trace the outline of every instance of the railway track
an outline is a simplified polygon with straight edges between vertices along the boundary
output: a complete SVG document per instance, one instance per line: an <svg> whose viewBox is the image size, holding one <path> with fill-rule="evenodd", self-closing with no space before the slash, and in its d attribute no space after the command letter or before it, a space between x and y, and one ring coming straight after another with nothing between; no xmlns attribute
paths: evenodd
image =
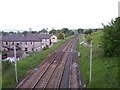
<svg viewBox="0 0 120 90"><path fill-rule="evenodd" d="M35 88L45 88L50 79L54 72L56 68L56 67L59 63L64 53L60 53L58 57L56 59L49 67L46 71L47 72L43 74L41 78L40 80L39 78L39 80L34 87Z"/></svg>
<svg viewBox="0 0 120 90"><path fill-rule="evenodd" d="M76 47L77 43L76 45L77 40L74 38L71 39L71 40L65 43L59 48L42 63L39 65L38 70L34 72L23 80L16 88L32 88L30 89L35 90L39 88L45 89L48 88L57 88L55 89L62 88L80 88L79 76L78 71L79 70L75 65L74 63L78 63L76 65L79 63L73 58L77 57L75 55L76 51ZM74 83L75 81L75 85L73 85Z"/></svg>

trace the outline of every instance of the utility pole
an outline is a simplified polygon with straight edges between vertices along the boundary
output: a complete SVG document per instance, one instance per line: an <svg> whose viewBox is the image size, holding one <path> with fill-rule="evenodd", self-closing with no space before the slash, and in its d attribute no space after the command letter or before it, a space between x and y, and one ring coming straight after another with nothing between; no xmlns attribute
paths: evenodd
<svg viewBox="0 0 120 90"><path fill-rule="evenodd" d="M92 41L91 41L89 46L90 50L90 83L92 79ZM87 45L89 45L87 43L83 42L79 43L82 45L82 44Z"/></svg>
<svg viewBox="0 0 120 90"><path fill-rule="evenodd" d="M90 43L90 83L92 79L92 40Z"/></svg>
<svg viewBox="0 0 120 90"><path fill-rule="evenodd" d="M18 82L17 73L17 67L16 54L16 44L14 44L14 52L15 64L15 72L16 82Z"/></svg>

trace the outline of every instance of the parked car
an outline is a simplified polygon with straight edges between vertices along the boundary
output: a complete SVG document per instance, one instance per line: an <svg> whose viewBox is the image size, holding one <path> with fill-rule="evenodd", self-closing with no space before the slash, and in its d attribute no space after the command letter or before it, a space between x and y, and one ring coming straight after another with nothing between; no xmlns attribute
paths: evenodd
<svg viewBox="0 0 120 90"><path fill-rule="evenodd" d="M15 62L15 58L13 57L6 57L8 58L4 59L4 61L9 60L11 61L9 62ZM19 61L19 58L16 58L16 61Z"/></svg>

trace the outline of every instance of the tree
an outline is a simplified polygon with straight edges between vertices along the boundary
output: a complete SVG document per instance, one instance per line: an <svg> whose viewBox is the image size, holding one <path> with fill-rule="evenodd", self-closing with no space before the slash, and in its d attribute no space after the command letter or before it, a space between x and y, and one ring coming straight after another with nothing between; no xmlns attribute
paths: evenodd
<svg viewBox="0 0 120 90"><path fill-rule="evenodd" d="M64 39L64 35L61 31L58 35L58 39Z"/></svg>
<svg viewBox="0 0 120 90"><path fill-rule="evenodd" d="M57 34L57 32L53 27L51 31L49 31L49 34Z"/></svg>
<svg viewBox="0 0 120 90"><path fill-rule="evenodd" d="M56 32L58 35L61 31L62 33L62 30L58 30L60 29L56 30Z"/></svg>
<svg viewBox="0 0 120 90"><path fill-rule="evenodd" d="M91 35L87 35L86 38L87 43L90 44L91 40L92 40Z"/></svg>
<svg viewBox="0 0 120 90"><path fill-rule="evenodd" d="M17 31L17 34L21 34L21 32Z"/></svg>
<svg viewBox="0 0 120 90"><path fill-rule="evenodd" d="M71 35L74 35L75 34L73 30L69 30L68 28L64 28L60 31L65 34L65 37L67 37Z"/></svg>
<svg viewBox="0 0 120 90"><path fill-rule="evenodd" d="M22 33L25 37L26 36L28 32L27 31L23 31Z"/></svg>
<svg viewBox="0 0 120 90"><path fill-rule="evenodd" d="M38 32L41 33L48 33L47 29L49 28L44 29L46 28L44 28L40 31Z"/></svg>
<svg viewBox="0 0 120 90"><path fill-rule="evenodd" d="M85 30L80 28L76 31L79 33L83 33L84 31Z"/></svg>
<svg viewBox="0 0 120 90"><path fill-rule="evenodd" d="M70 30L69 33L69 35L74 35L75 34L73 30Z"/></svg>
<svg viewBox="0 0 120 90"><path fill-rule="evenodd" d="M91 36L92 30L90 28L88 31L87 29L84 33L88 35L89 33Z"/></svg>
<svg viewBox="0 0 120 90"><path fill-rule="evenodd" d="M110 25L102 25L104 26L103 33L103 39L102 37L104 51L105 55L110 56L115 56L113 55L118 56L120 55L120 17L116 18L115 21L113 20L110 21L112 22L108 24Z"/></svg>
<svg viewBox="0 0 120 90"><path fill-rule="evenodd" d="M10 33L2 31L2 35L8 35Z"/></svg>
<svg viewBox="0 0 120 90"><path fill-rule="evenodd" d="M10 31L9 34L14 34L14 32L12 31Z"/></svg>
<svg viewBox="0 0 120 90"><path fill-rule="evenodd" d="M69 33L69 29L67 28L63 28L62 31L65 35L68 33Z"/></svg>
<svg viewBox="0 0 120 90"><path fill-rule="evenodd" d="M31 31L32 34L37 34L37 31Z"/></svg>

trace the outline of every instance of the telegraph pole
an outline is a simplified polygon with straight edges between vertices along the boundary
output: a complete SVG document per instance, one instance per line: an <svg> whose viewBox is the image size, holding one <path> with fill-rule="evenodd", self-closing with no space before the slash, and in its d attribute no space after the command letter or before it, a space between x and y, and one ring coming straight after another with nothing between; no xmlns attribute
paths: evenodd
<svg viewBox="0 0 120 90"><path fill-rule="evenodd" d="M92 40L90 43L90 83L92 79Z"/></svg>
<svg viewBox="0 0 120 90"><path fill-rule="evenodd" d="M92 41L91 41L89 46L90 50L90 83L92 79ZM83 44L87 45L87 43L83 42L79 43L82 45Z"/></svg>
<svg viewBox="0 0 120 90"><path fill-rule="evenodd" d="M18 82L17 73L17 67L16 54L16 44L14 44L14 52L15 64L15 72L16 82Z"/></svg>

